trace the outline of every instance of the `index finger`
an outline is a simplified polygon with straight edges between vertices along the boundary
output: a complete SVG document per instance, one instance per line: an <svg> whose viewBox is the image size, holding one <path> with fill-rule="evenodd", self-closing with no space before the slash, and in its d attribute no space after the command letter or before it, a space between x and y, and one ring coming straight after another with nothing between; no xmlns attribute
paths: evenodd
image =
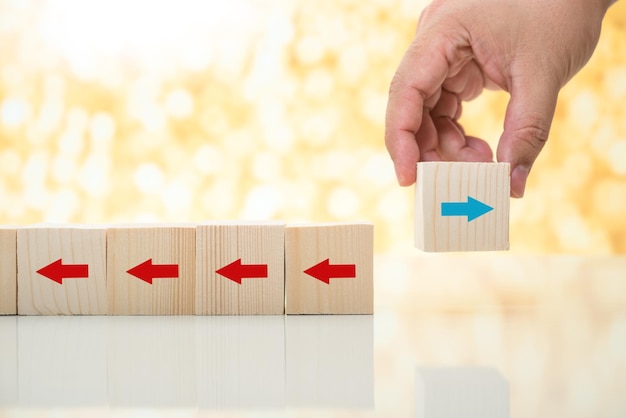
<svg viewBox="0 0 626 418"><path fill-rule="evenodd" d="M390 87L386 114L385 133L385 144L394 164L397 178L400 185L407 186L415 183L416 165L420 158L420 152L416 137L422 122L422 116L424 109L424 102L440 88L448 73L449 66L445 55L436 43L429 43L424 39L416 38L405 54L395 74Z"/></svg>

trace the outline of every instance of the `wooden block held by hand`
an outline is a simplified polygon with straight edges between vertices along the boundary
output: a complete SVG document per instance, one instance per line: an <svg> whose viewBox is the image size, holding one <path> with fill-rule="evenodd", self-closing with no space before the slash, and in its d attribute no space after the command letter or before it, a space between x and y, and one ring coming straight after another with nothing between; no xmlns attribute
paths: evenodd
<svg viewBox="0 0 626 418"><path fill-rule="evenodd" d="M506 163L440 162L419 162L417 166L417 176L415 192L415 246L424 251L440 252L451 251L474 251L509 250L509 221L510 165Z"/></svg>
<svg viewBox="0 0 626 418"><path fill-rule="evenodd" d="M285 270L287 299L286 314L373 314L373 224L353 224L324 224L297 226L286 226L285 231Z"/></svg>
<svg viewBox="0 0 626 418"><path fill-rule="evenodd" d="M156 225L116 226L108 229L107 248L107 290L109 311L109 315L194 315L195 267L195 225Z"/></svg>
<svg viewBox="0 0 626 418"><path fill-rule="evenodd" d="M18 274L18 315L101 315L107 313L106 296L106 229L97 227L77 226L36 225L31 227L20 228L17 233Z"/></svg>
<svg viewBox="0 0 626 418"><path fill-rule="evenodd" d="M196 287L196 315L252 315L256 314L271 315L284 315L284 225L277 223L213 223L198 226L196 240L197 244L196 251L197 270Z"/></svg>
<svg viewBox="0 0 626 418"><path fill-rule="evenodd" d="M0 227L0 315L15 315L17 312L17 246L16 242L17 238L17 232L15 228L5 227Z"/></svg>

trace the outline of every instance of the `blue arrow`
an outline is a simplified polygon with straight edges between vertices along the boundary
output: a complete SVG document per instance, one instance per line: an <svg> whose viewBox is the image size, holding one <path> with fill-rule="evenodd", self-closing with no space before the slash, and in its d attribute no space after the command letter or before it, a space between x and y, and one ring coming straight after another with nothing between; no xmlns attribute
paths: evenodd
<svg viewBox="0 0 626 418"><path fill-rule="evenodd" d="M441 202L441 216L467 216L467 222L471 221L493 210L494 208L473 198L468 196L467 202Z"/></svg>

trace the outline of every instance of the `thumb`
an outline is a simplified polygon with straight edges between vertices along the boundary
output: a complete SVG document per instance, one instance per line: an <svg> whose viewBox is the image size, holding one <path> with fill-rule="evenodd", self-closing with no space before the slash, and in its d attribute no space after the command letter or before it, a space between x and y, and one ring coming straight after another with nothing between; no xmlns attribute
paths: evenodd
<svg viewBox="0 0 626 418"><path fill-rule="evenodd" d="M558 83L545 82L535 79L529 79L524 81L513 81L510 100L506 112L504 124L504 131L500 139L497 150L498 161L511 163L511 197L523 197L528 175L532 166L538 155L547 141L552 120L555 110L559 89Z"/></svg>

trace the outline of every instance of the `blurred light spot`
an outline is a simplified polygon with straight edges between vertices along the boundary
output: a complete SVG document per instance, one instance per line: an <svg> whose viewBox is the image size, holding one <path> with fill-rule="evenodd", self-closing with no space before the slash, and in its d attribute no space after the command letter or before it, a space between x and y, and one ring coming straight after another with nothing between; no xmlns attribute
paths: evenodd
<svg viewBox="0 0 626 418"><path fill-rule="evenodd" d="M175 119L182 119L188 117L193 113L194 107L193 97L189 93L187 90L180 88L174 90L167 95L165 102L165 108L170 116Z"/></svg>
<svg viewBox="0 0 626 418"><path fill-rule="evenodd" d="M261 181L277 180L281 176L282 166L282 161L275 153L264 152L266 153L257 154L254 158L252 165L252 171L255 178Z"/></svg>
<svg viewBox="0 0 626 418"><path fill-rule="evenodd" d="M48 172L49 156L47 153L41 152L36 152L31 154L29 158L27 159L22 172L22 180L25 185L34 185L42 186L44 183Z"/></svg>
<svg viewBox="0 0 626 418"><path fill-rule="evenodd" d="M343 187L336 187L328 194L326 205L329 212L332 216L338 219L347 219L353 217L360 208L359 197L354 190Z"/></svg>
<svg viewBox="0 0 626 418"><path fill-rule="evenodd" d="M85 159L83 164L79 171L78 178L78 182L80 186L89 196L96 197L104 197L108 191L110 172L110 161L107 156L95 154L91 154Z"/></svg>
<svg viewBox="0 0 626 418"><path fill-rule="evenodd" d="M392 163L390 158L385 152L381 151L368 157L363 163L362 168L362 176L369 185L383 187L381 186L395 185L396 180Z"/></svg>
<svg viewBox="0 0 626 418"><path fill-rule="evenodd" d="M562 248L567 251L583 251L591 249L591 232L586 220L576 213L571 213L567 215L555 217L555 230Z"/></svg>
<svg viewBox="0 0 626 418"><path fill-rule="evenodd" d="M75 157L79 155L83 150L83 138L80 132L69 131L61 135L58 141L59 152L69 157Z"/></svg>
<svg viewBox="0 0 626 418"><path fill-rule="evenodd" d="M382 92L378 93L370 90L366 90L361 95L361 101L360 106L362 114L371 122L381 127L384 126L384 121L387 102L387 94Z"/></svg>
<svg viewBox="0 0 626 418"><path fill-rule="evenodd" d="M406 194L404 189L397 188L393 188L384 193L378 200L377 210L381 217L387 221L393 221L400 220L409 213L409 207L408 203L412 200Z"/></svg>
<svg viewBox="0 0 626 418"><path fill-rule="evenodd" d="M233 192L235 185L231 180L219 179L217 181L213 182L209 188L200 191L200 200L204 212L209 214L209 217L218 218L226 218L232 215L234 205L234 201L236 196Z"/></svg>
<svg viewBox="0 0 626 418"><path fill-rule="evenodd" d="M264 129L262 140L271 150L278 152L286 152L291 149L294 141L294 135L290 126L286 124L282 124L271 128ZM254 138L249 138L249 141L254 141Z"/></svg>
<svg viewBox="0 0 626 418"><path fill-rule="evenodd" d="M203 42L200 40L195 40L187 43L182 50L181 58L182 64L187 70L194 71L201 71L206 69L214 59L215 52L210 42Z"/></svg>
<svg viewBox="0 0 626 418"><path fill-rule="evenodd" d="M318 112L306 116L301 124L299 128L300 133L299 136L310 145L321 147L328 144L331 140L339 122L339 117L338 112L332 111Z"/></svg>
<svg viewBox="0 0 626 418"><path fill-rule="evenodd" d="M306 36L300 39L299 39L295 46L295 55L298 62L304 65L310 65L318 63L323 57L325 53L324 46L319 39L311 36Z"/></svg>
<svg viewBox="0 0 626 418"><path fill-rule="evenodd" d="M246 196L245 203L242 213L243 219L254 220L267 220L271 219L282 205L282 197L278 189L273 186L266 185L253 188Z"/></svg>
<svg viewBox="0 0 626 418"><path fill-rule="evenodd" d="M150 103L141 108L139 117L141 122L146 130L150 132L161 132L166 128L167 124L167 119L165 111L159 106L153 103Z"/></svg>
<svg viewBox="0 0 626 418"><path fill-rule="evenodd" d="M106 112L98 112L91 118L90 125L90 135L93 146L98 148L111 142L115 134L116 128L116 123L112 116Z"/></svg>
<svg viewBox="0 0 626 418"><path fill-rule="evenodd" d="M29 117L31 111L29 102L24 100L15 98L8 98L3 101L0 110L1 119L3 124L8 127L14 127L24 124Z"/></svg>
<svg viewBox="0 0 626 418"><path fill-rule="evenodd" d="M153 163L143 163L135 171L133 177L135 185L140 192L146 194L151 194L161 192L163 185L164 175L160 167Z"/></svg>
<svg viewBox="0 0 626 418"><path fill-rule="evenodd" d="M592 196L594 208L600 216L604 216L615 221L626 222L624 215L626 214L626 182L620 181L613 179L604 179L594 184Z"/></svg>
<svg viewBox="0 0 626 418"><path fill-rule="evenodd" d="M63 184L68 183L76 179L76 169L77 169L75 160L71 158L64 154L60 154L53 158L51 172L52 170L52 179L58 183Z"/></svg>
<svg viewBox="0 0 626 418"><path fill-rule="evenodd" d="M350 86L354 86L360 84L361 78L367 67L368 61L366 52L363 46L359 44L355 44L343 50L339 54L339 60L338 67L340 75L342 78L341 82Z"/></svg>
<svg viewBox="0 0 626 418"><path fill-rule="evenodd" d="M162 220L159 216L154 213L150 212L141 212L143 213L139 213L134 219L134 222L139 223L157 223L162 221Z"/></svg>
<svg viewBox="0 0 626 418"><path fill-rule="evenodd" d="M44 217L46 222L71 222L79 208L79 198L73 190L67 189L63 189L51 196L50 205L46 208Z"/></svg>
<svg viewBox="0 0 626 418"><path fill-rule="evenodd" d="M585 90L578 93L569 104L569 109L570 113L569 118L569 123L584 129L589 129L593 123L597 120L597 104L595 96L590 90ZM566 143L568 144L563 144L569 146L571 142ZM578 135L581 137L584 135Z"/></svg>
<svg viewBox="0 0 626 418"><path fill-rule="evenodd" d="M12 149L7 149L0 153L0 171L8 175L12 176L17 175L21 166L21 158L18 152Z"/></svg>
<svg viewBox="0 0 626 418"><path fill-rule="evenodd" d="M351 153L334 151L326 153L313 158L312 165L312 175L321 180L335 180L345 178L353 173L355 163L355 158Z"/></svg>
<svg viewBox="0 0 626 418"><path fill-rule="evenodd" d="M162 193L161 198L163 204L169 216L184 216L189 209L192 199L192 191L190 190L185 182L178 179L174 179L168 183Z"/></svg>
<svg viewBox="0 0 626 418"><path fill-rule="evenodd" d="M88 124L90 119L89 114L84 108L78 107L72 107L67 113L67 129L71 132L82 134L86 131Z"/></svg>
<svg viewBox="0 0 626 418"><path fill-rule="evenodd" d="M204 175L216 174L219 173L222 167L224 158L222 153L215 145L204 144L195 153L193 159L193 163L196 170L200 173Z"/></svg>
<svg viewBox="0 0 626 418"><path fill-rule="evenodd" d="M318 69L316 70L310 71L304 79L303 90L304 95L308 98L320 100L327 99L331 94L335 86L334 80L330 72L325 69Z"/></svg>
<svg viewBox="0 0 626 418"><path fill-rule="evenodd" d="M621 140L615 142L612 146L608 156L609 163L612 171L616 174L621 175L626 175L626 140Z"/></svg>
<svg viewBox="0 0 626 418"><path fill-rule="evenodd" d="M45 210L49 205L50 193L46 188L39 184L28 184L23 190L23 202L27 208L32 209L39 211Z"/></svg>

